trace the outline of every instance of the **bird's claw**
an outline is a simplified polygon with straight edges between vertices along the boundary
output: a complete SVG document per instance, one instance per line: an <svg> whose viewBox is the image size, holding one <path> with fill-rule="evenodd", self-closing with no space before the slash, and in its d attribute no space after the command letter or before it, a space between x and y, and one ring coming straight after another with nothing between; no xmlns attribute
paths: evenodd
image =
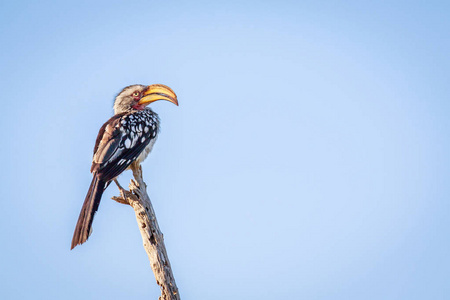
<svg viewBox="0 0 450 300"><path fill-rule="evenodd" d="M115 178L114 181L116 184L118 188L121 195L121 197L113 197L111 198L117 202L124 204L128 204L129 205L130 203L128 199L134 196L133 193L123 188L120 184Z"/></svg>

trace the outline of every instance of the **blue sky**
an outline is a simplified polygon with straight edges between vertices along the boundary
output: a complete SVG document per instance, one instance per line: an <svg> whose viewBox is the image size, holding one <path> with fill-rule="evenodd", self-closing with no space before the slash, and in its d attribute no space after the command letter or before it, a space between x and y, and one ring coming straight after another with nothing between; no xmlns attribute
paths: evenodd
<svg viewBox="0 0 450 300"><path fill-rule="evenodd" d="M169 1L5 1L0 4L0 86L5 107L1 124L6 133L1 147L3 212L0 222L0 298L7 299L114 299L157 298L159 292L144 251L132 209L109 200L118 190L112 185L105 193L93 225L94 231L88 243L69 251L73 230L91 178L89 171L95 139L100 126L112 115L112 99L123 87L134 83L170 85L179 96L179 108L166 102L151 104L162 120L162 129L153 151L143 165L144 174L166 244L182 299L449 299L450 245L449 197L450 71L450 4L445 1L394 1L382 3L367 1L190 1L183 2ZM124 186L132 175L125 173L119 179Z"/></svg>

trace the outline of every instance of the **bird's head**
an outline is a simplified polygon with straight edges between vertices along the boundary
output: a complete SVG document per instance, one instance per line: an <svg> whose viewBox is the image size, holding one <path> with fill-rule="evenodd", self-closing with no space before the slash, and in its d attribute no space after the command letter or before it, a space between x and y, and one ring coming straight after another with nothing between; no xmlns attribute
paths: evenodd
<svg viewBox="0 0 450 300"><path fill-rule="evenodd" d="M178 106L177 96L169 87L161 84L154 84L149 86L141 85L132 85L124 88L116 97L114 103L114 113L117 114L131 111L136 110L143 110L149 104L155 101L160 100L166 100L171 102Z"/></svg>

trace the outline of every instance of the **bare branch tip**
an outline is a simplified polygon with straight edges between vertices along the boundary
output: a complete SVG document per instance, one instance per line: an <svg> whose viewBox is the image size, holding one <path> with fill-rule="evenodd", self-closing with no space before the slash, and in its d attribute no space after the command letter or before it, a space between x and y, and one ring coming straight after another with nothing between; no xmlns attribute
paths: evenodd
<svg viewBox="0 0 450 300"><path fill-rule="evenodd" d="M121 204L128 205L130 205L130 203L126 198L113 196L111 199Z"/></svg>

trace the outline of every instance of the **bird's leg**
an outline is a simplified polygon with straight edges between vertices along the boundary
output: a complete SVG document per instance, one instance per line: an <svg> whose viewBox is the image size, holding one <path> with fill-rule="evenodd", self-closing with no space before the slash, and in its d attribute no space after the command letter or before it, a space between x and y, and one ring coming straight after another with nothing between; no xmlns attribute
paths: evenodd
<svg viewBox="0 0 450 300"><path fill-rule="evenodd" d="M132 195L133 194L129 191L123 188L117 180L118 179L114 179L114 181L116 184L117 185L122 197L128 197Z"/></svg>
<svg viewBox="0 0 450 300"><path fill-rule="evenodd" d="M112 197L113 200L120 203L129 205L130 204L128 198L132 196L133 196L133 194L122 187L115 177L114 181L116 184L120 192L121 196L122 197Z"/></svg>
<svg viewBox="0 0 450 300"><path fill-rule="evenodd" d="M123 190L124 192L124 189L123 188L117 180L116 178L112 180L116 183L116 184L120 192L122 193Z"/></svg>

